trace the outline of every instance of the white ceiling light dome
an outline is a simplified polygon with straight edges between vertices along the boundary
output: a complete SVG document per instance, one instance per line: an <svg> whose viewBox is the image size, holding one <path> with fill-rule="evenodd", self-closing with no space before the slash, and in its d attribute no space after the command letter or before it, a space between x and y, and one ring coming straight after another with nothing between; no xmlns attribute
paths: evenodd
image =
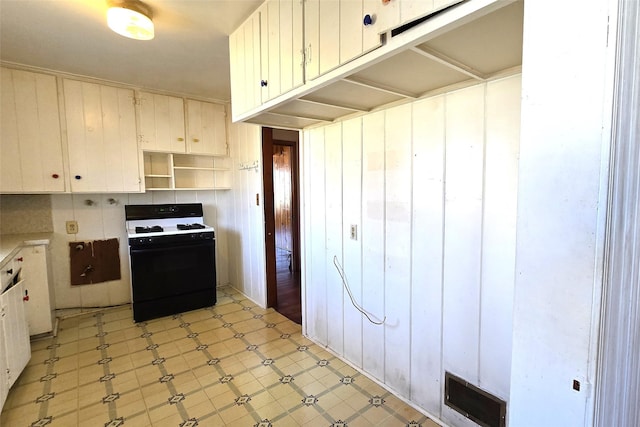
<svg viewBox="0 0 640 427"><path fill-rule="evenodd" d="M151 9L140 1L136 0L126 0L119 2L110 2L107 12L107 22L110 29L119 34L126 37L138 40L150 40L154 38L154 25L152 19Z"/></svg>

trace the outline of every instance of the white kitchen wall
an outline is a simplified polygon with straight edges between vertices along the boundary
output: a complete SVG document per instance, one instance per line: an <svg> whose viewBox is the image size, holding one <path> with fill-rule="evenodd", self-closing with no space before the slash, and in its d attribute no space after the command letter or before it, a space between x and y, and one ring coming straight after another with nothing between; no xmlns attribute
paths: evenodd
<svg viewBox="0 0 640 427"><path fill-rule="evenodd" d="M124 205L129 204L173 203L203 203L205 221L216 229L216 260L218 285L229 284L229 264L227 223L233 218L229 209L230 192L226 191L157 191L138 194L59 194L51 196L51 205L53 224L53 236L51 244L51 254L55 287L56 308L97 307L116 305L130 302L130 282L127 240L125 226ZM118 238L120 243L121 280L87 285L70 286L70 275L69 242L98 240ZM70 219L78 222L78 234L66 234L66 223Z"/></svg>
<svg viewBox="0 0 640 427"><path fill-rule="evenodd" d="M599 339L604 241L609 171L610 123L613 110L611 98L616 45L615 29L614 1L585 2L569 0L561 2L545 1L525 2L523 46L523 84L521 156L519 175L516 280L511 389L511 421L513 426L592 426ZM573 390L573 380L580 382L580 390ZM617 383L616 392L625 393L621 383ZM575 20L578 9L581 17Z"/></svg>
<svg viewBox="0 0 640 427"><path fill-rule="evenodd" d="M265 243L264 238L264 216L263 205L261 127L256 125L238 123L230 125L230 154L232 158L233 188L231 193L230 212L232 219L226 223L228 240L229 256L231 263L229 277L231 284L260 306L266 307Z"/></svg>
<svg viewBox="0 0 640 427"><path fill-rule="evenodd" d="M520 109L520 76L514 76L330 125L305 131L303 147L303 180L305 252L306 331L310 338L326 346L400 394L441 419L459 426L476 425L442 404L443 380L445 369L502 398L509 399L514 276ZM353 307L333 260L341 265L355 299L380 326L369 321ZM357 240L350 239L350 225L358 226Z"/></svg>

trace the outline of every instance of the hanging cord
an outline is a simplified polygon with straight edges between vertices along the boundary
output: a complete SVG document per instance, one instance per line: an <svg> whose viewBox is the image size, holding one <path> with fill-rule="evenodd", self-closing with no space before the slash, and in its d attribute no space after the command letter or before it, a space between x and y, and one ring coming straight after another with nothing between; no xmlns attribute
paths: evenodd
<svg viewBox="0 0 640 427"><path fill-rule="evenodd" d="M347 282L346 275L343 269L338 260L337 256L334 255L333 262L342 280L343 285L347 291L347 292L354 307L369 320L372 324L379 325L383 325L386 320L386 315L381 322L374 321L364 309L356 303Z"/></svg>

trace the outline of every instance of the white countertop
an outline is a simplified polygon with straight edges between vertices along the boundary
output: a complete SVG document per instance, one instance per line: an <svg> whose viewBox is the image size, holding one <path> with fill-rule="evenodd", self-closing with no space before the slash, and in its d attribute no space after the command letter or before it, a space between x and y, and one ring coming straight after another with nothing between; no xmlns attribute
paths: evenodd
<svg viewBox="0 0 640 427"><path fill-rule="evenodd" d="M4 263L10 256L20 248L26 246L45 245L50 243L53 233L28 233L26 234L10 234L0 235L0 265Z"/></svg>

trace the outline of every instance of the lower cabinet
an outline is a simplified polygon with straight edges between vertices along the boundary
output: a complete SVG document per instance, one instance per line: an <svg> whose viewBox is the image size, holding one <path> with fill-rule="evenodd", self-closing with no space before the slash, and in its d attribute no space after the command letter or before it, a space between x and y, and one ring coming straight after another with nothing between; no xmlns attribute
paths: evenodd
<svg viewBox="0 0 640 427"><path fill-rule="evenodd" d="M28 321L29 333L30 336L52 333L54 326L54 294L53 283L50 279L50 267L48 261L48 245L24 246L20 253L22 260L22 274L28 282L28 288L24 289L28 292L29 297L29 301L25 308Z"/></svg>
<svg viewBox="0 0 640 427"><path fill-rule="evenodd" d="M25 294L24 282L22 280L0 295L0 313L1 335L0 354L0 367L4 370L0 377L0 407L4 405L9 389L15 382L29 361L31 353L28 322L27 321L24 298Z"/></svg>

